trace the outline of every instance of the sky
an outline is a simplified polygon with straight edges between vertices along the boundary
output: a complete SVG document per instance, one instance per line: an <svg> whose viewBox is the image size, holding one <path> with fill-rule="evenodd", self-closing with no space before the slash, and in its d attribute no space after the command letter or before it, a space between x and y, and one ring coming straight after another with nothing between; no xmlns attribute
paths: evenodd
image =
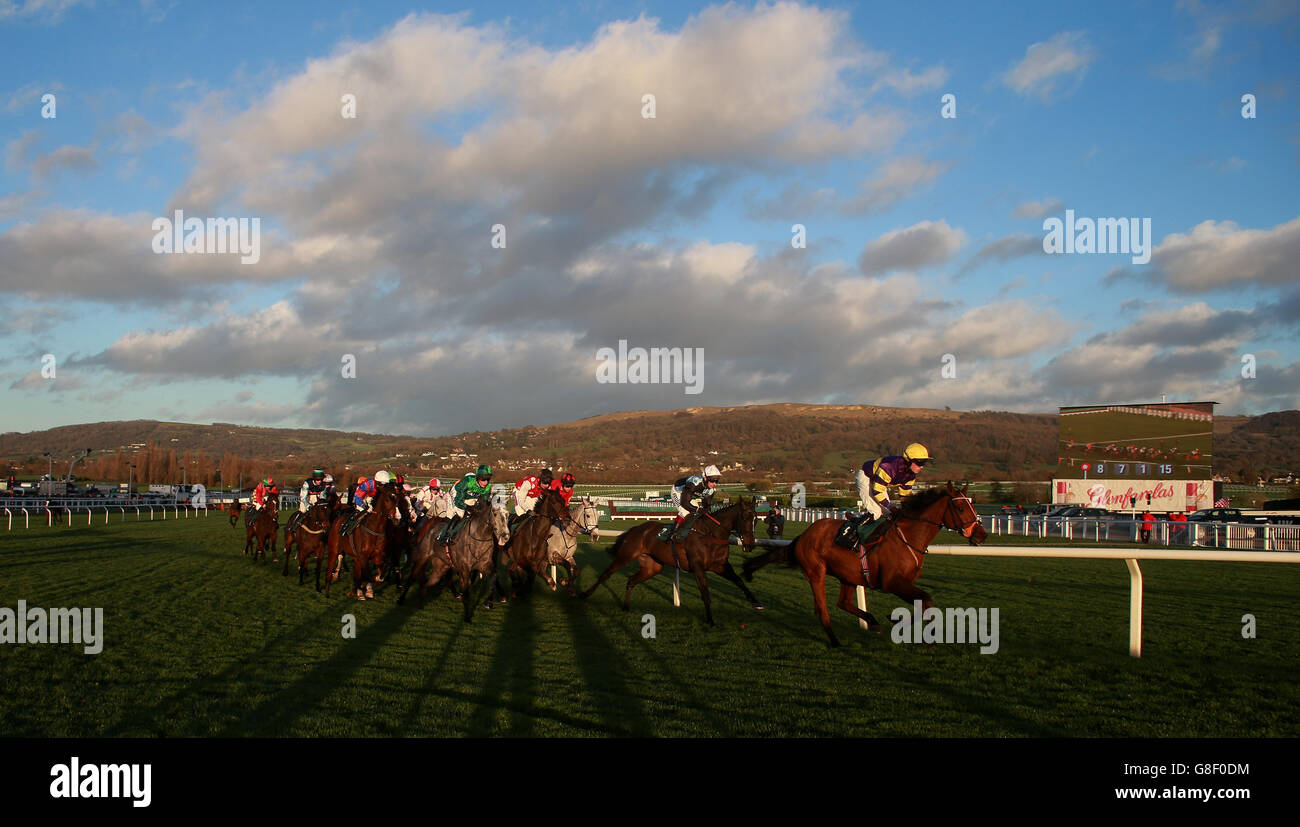
<svg viewBox="0 0 1300 827"><path fill-rule="evenodd" d="M1300 409L1300 6L1292 2L822 4L399 4L0 0L0 432L129 418L433 435L562 422L614 411L795 402L1040 412L1093 403L1216 400L1219 415ZM256 255L161 245L161 219L244 220ZM621 340L635 363L638 348L676 349L688 371L642 383L634 365L611 363ZM1088 251L1086 223L1104 227Z"/></svg>

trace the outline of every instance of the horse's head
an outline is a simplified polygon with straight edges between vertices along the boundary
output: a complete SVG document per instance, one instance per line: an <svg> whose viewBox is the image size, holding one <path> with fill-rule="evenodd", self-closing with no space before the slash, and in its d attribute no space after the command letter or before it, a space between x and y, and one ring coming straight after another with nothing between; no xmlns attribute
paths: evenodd
<svg viewBox="0 0 1300 827"><path fill-rule="evenodd" d="M551 519L563 519L566 515L563 497L555 490L545 489L535 508L536 513Z"/></svg>
<svg viewBox="0 0 1300 827"><path fill-rule="evenodd" d="M737 519L736 528L742 541L742 548L747 553L752 552L755 545L753 533L757 517L754 498L750 498L747 502L744 497L739 497L738 502L740 511Z"/></svg>
<svg viewBox="0 0 1300 827"><path fill-rule="evenodd" d="M510 540L509 519L508 512L503 508L497 508L491 506L490 500L486 500L490 512L491 526L496 545L503 546Z"/></svg>
<svg viewBox="0 0 1300 827"><path fill-rule="evenodd" d="M987 538L987 532L981 524L973 506L973 502L967 495L969 484L960 489L956 488L950 480L947 484L948 501L942 522L943 526L962 533L972 545L981 545Z"/></svg>
<svg viewBox="0 0 1300 827"><path fill-rule="evenodd" d="M582 527L589 531L595 530L599 522L599 512L595 504L589 497L585 497L581 504L581 514L580 519Z"/></svg>
<svg viewBox="0 0 1300 827"><path fill-rule="evenodd" d="M398 494L394 483L390 482L377 485L375 494L372 503L372 510L390 520L398 522L392 515L395 509L400 509L399 502L402 498Z"/></svg>
<svg viewBox="0 0 1300 827"><path fill-rule="evenodd" d="M753 499L747 500L739 496L737 503L724 507L713 513L713 518L730 531L739 535L744 551L751 552L755 545L753 531L756 520L756 513Z"/></svg>

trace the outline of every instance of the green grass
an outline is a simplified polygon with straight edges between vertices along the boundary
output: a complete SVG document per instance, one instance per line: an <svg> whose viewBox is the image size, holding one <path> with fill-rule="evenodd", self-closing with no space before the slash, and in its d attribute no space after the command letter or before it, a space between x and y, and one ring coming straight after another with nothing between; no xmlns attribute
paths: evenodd
<svg viewBox="0 0 1300 827"><path fill-rule="evenodd" d="M391 591L366 604L344 599L346 584L327 599L271 566L255 566L239 554L244 537L215 514L205 519L15 530L0 535L0 606L103 606L106 645L96 657L68 645L0 645L0 730L10 736L854 736L1294 736L1300 733L1293 711L1300 699L1294 610L1300 567L1276 564L1144 562L1146 630L1143 659L1127 656L1128 578L1123 562L930 557L920 582L942 606L998 607L1001 649L981 656L975 646L912 646L858 631L855 618L836 610L831 617L845 647L832 651L812 614L808 584L796 570L768 567L752 585L768 611L754 612L729 582L710 577L717 627L705 627L696 585L687 577L681 610L671 606L671 580L664 575L636 589L630 614L619 608L625 578L616 575L586 603L547 590L461 622L460 605L445 594L424 605L396 606ZM580 555L583 583L591 583L610 558L599 548L587 546ZM901 600L873 593L871 610L884 621ZM1258 639L1241 638L1241 616L1249 611L1258 620ZM642 638L642 614L656 616L657 638ZM356 617L357 638L341 638L343 614Z"/></svg>

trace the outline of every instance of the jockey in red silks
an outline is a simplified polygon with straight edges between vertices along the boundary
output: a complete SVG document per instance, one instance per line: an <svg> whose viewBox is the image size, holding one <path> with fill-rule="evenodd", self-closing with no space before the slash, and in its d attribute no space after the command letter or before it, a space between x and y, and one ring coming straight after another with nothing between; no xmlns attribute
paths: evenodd
<svg viewBox="0 0 1300 827"><path fill-rule="evenodd" d="M261 482L257 486L252 494L253 507L258 510L265 508L268 501L274 494L278 493L274 487L272 478L268 476Z"/></svg>
<svg viewBox="0 0 1300 827"><path fill-rule="evenodd" d="M554 481L551 469L543 469L539 475L526 477L517 482L514 489L515 507L515 515L521 515L532 512L543 491L551 488Z"/></svg>
<svg viewBox="0 0 1300 827"><path fill-rule="evenodd" d="M441 518L450 516L451 508L449 495L442 489L439 479L435 477L431 479L426 487L422 488L414 495L413 500L419 510L425 515L432 518Z"/></svg>
<svg viewBox="0 0 1300 827"><path fill-rule="evenodd" d="M552 480L549 488L559 493L563 499L567 508L569 504L574 492L575 479L573 474L565 472L559 480Z"/></svg>

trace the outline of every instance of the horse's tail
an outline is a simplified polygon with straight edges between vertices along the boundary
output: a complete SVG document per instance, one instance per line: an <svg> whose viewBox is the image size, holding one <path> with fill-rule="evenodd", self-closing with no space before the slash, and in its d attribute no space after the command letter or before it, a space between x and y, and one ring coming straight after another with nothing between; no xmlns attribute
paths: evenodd
<svg viewBox="0 0 1300 827"><path fill-rule="evenodd" d="M615 542L605 549L611 557L616 557L622 544L627 540L629 533L625 531L615 539Z"/></svg>

